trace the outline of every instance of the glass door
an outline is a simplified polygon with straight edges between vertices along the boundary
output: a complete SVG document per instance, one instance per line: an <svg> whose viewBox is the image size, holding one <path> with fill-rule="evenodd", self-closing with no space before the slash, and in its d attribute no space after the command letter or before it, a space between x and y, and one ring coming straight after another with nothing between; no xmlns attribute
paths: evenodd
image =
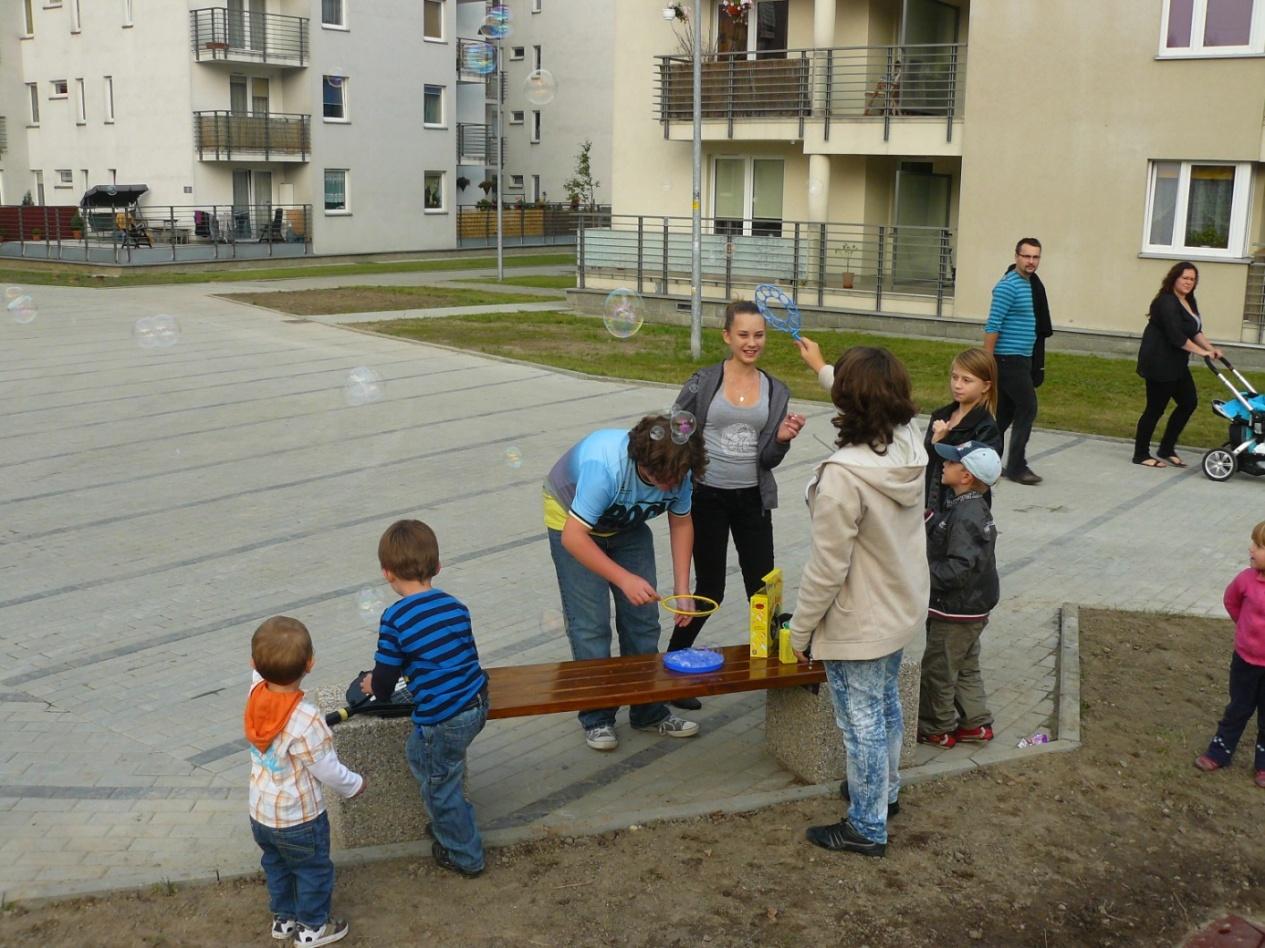
<svg viewBox="0 0 1265 948"><path fill-rule="evenodd" d="M251 114L258 116L267 116L270 110L270 93L269 80L265 78L253 78L252 83Z"/></svg>
<svg viewBox="0 0 1265 948"><path fill-rule="evenodd" d="M720 6L717 10L717 53L752 53L748 58L784 57L787 46L788 28L788 0L757 0L754 8L749 11L745 22L733 18Z"/></svg>
<svg viewBox="0 0 1265 948"><path fill-rule="evenodd" d="M713 168L713 216L715 220L715 234L743 234L745 225L746 187L746 158L715 158Z"/></svg>
<svg viewBox="0 0 1265 948"><path fill-rule="evenodd" d="M784 163L782 159L752 159L751 234L781 236Z"/></svg>
<svg viewBox="0 0 1265 948"><path fill-rule="evenodd" d="M233 189L233 231L235 239L248 239L250 235L250 203L251 171L243 169L234 169L232 179Z"/></svg>
<svg viewBox="0 0 1265 948"><path fill-rule="evenodd" d="M247 79L243 76L231 76L230 81L230 95L229 112L234 115L244 115L248 114L247 93Z"/></svg>
<svg viewBox="0 0 1265 948"><path fill-rule="evenodd" d="M249 50L261 52L265 49L266 39L266 0L249 0Z"/></svg>
<svg viewBox="0 0 1265 948"><path fill-rule="evenodd" d="M227 11L228 41L231 48L238 49L246 48L245 36L245 25L244 0L228 0Z"/></svg>
<svg viewBox="0 0 1265 948"><path fill-rule="evenodd" d="M933 173L927 168L903 166L897 173L893 241L892 281L894 286L933 283L940 278L941 230L950 223L951 175Z"/></svg>
<svg viewBox="0 0 1265 948"><path fill-rule="evenodd" d="M960 9L938 0L904 0L901 32L902 58L899 91L901 112L906 114L945 115L953 104L956 91L956 53L951 47L958 42Z"/></svg>
<svg viewBox="0 0 1265 948"><path fill-rule="evenodd" d="M268 171L252 171L254 217L257 234L262 238L268 234L268 229L273 223L272 190L272 173Z"/></svg>
<svg viewBox="0 0 1265 948"><path fill-rule="evenodd" d="M713 162L713 189L712 202L715 234L781 236L784 181L784 160L777 158L717 157Z"/></svg>

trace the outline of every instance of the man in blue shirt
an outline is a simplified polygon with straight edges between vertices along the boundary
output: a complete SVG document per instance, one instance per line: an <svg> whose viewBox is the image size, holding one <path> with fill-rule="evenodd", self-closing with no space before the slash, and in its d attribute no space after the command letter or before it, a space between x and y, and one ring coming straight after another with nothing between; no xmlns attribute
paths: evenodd
<svg viewBox="0 0 1265 948"><path fill-rule="evenodd" d="M1037 341L1037 321L1034 303L1033 280L1041 258L1041 244L1036 238L1025 237L1016 244L1015 265L994 287L989 315L985 327L984 348L995 356L998 368L998 401L997 424L1004 438L1013 422L1005 474L1011 481L1026 485L1037 485L1042 479L1031 470L1026 461L1026 448L1037 414L1038 406L1033 374L1033 351Z"/></svg>

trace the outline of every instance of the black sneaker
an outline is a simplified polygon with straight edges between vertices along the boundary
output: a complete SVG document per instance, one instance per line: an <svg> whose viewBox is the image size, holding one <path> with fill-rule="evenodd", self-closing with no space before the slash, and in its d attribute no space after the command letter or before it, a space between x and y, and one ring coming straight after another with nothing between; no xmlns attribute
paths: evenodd
<svg viewBox="0 0 1265 948"><path fill-rule="evenodd" d="M701 710L702 706L701 701L693 697L685 697L669 702L676 708L689 711L696 711Z"/></svg>
<svg viewBox="0 0 1265 948"><path fill-rule="evenodd" d="M887 816L888 820L900 813L900 805L899 800L888 804ZM850 797L847 779L840 784L840 795L844 801L850 802Z"/></svg>
<svg viewBox="0 0 1265 948"><path fill-rule="evenodd" d="M473 871L465 869L454 862L448 852L438 841L433 841L432 846L432 856L440 867L466 877L473 878L482 874L484 870L482 868Z"/></svg>
<svg viewBox="0 0 1265 948"><path fill-rule="evenodd" d="M826 850L852 852L869 857L881 857L885 855L886 844L872 841L862 836L845 820L835 824L809 827L806 832L807 841Z"/></svg>
<svg viewBox="0 0 1265 948"><path fill-rule="evenodd" d="M1022 471L1007 475L1009 480L1022 485L1033 486L1041 483L1043 479L1029 468L1025 467Z"/></svg>

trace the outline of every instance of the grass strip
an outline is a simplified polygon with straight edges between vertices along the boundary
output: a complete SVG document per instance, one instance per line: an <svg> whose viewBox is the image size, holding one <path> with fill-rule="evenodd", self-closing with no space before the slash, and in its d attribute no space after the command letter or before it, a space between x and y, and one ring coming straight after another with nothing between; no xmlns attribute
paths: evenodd
<svg viewBox="0 0 1265 948"><path fill-rule="evenodd" d="M573 288L577 285L574 273L555 275L523 275L507 276L500 284L538 288L561 289ZM480 278L466 277L451 282L476 283L491 285L496 283L495 278Z"/></svg>
<svg viewBox="0 0 1265 948"><path fill-rule="evenodd" d="M385 286L362 285L319 289L223 294L221 298L247 303L301 316L351 313L543 302L540 296L520 293L500 293L446 286Z"/></svg>

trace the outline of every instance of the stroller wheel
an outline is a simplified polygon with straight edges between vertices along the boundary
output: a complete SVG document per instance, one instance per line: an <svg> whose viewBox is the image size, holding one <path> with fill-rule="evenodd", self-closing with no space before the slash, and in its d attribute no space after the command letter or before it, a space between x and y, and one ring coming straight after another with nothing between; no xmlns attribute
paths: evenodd
<svg viewBox="0 0 1265 948"><path fill-rule="evenodd" d="M1237 470L1237 457L1225 447L1221 447L1210 450L1203 455L1202 466L1204 474L1211 480L1221 482L1229 480Z"/></svg>

